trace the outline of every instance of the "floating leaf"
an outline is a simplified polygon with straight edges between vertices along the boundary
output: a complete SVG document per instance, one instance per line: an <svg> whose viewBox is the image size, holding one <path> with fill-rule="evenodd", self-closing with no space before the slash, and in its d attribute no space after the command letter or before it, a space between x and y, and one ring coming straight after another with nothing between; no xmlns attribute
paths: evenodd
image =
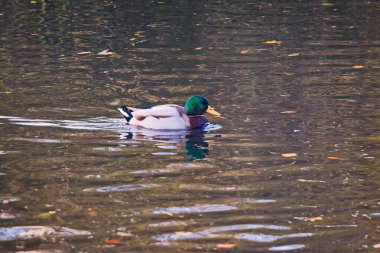
<svg viewBox="0 0 380 253"><path fill-rule="evenodd" d="M293 110L292 110L289 110L280 112L282 114L293 114L298 112Z"/></svg>
<svg viewBox="0 0 380 253"><path fill-rule="evenodd" d="M98 53L97 54L97 55L102 56L110 56L114 54L115 53L111 52L107 49L102 51Z"/></svg>
<svg viewBox="0 0 380 253"><path fill-rule="evenodd" d="M234 243L219 243L221 244L217 244L217 248L222 248L226 249L233 248L237 245Z"/></svg>
<svg viewBox="0 0 380 253"><path fill-rule="evenodd" d="M262 42L265 44L273 44L280 45L281 43L281 41L273 40L269 40Z"/></svg>
<svg viewBox="0 0 380 253"><path fill-rule="evenodd" d="M248 49L244 49L240 51L240 54L251 54L252 52L252 50Z"/></svg>
<svg viewBox="0 0 380 253"><path fill-rule="evenodd" d="M42 219L47 219L53 216L56 212L57 211L51 211L47 212L41 213L35 216L35 218Z"/></svg>
<svg viewBox="0 0 380 253"><path fill-rule="evenodd" d="M354 69L362 69L366 67L362 65L361 65L355 65L351 67Z"/></svg>
<svg viewBox="0 0 380 253"><path fill-rule="evenodd" d="M301 54L299 53L292 53L287 55L290 57L293 57L298 56Z"/></svg>
<svg viewBox="0 0 380 253"><path fill-rule="evenodd" d="M282 154L281 155L281 156L286 158L297 157L297 154L295 153L284 153Z"/></svg>
<svg viewBox="0 0 380 253"><path fill-rule="evenodd" d="M322 221L323 219L323 218L319 216L317 217L292 217L297 220L308 221L313 222L318 221Z"/></svg>
<svg viewBox="0 0 380 253"><path fill-rule="evenodd" d="M91 51L81 51L83 52L78 52L77 55L86 55L91 54Z"/></svg>
<svg viewBox="0 0 380 253"><path fill-rule="evenodd" d="M324 183L327 181L321 180L312 180L302 179L298 179L298 181L302 182L317 183Z"/></svg>
<svg viewBox="0 0 380 253"><path fill-rule="evenodd" d="M329 156L325 158L328 158L326 159L333 160L341 160L341 158L336 156Z"/></svg>
<svg viewBox="0 0 380 253"><path fill-rule="evenodd" d="M124 237L129 237L133 236L131 232L124 232L120 231L116 233L117 236Z"/></svg>
<svg viewBox="0 0 380 253"><path fill-rule="evenodd" d="M88 210L87 212L87 216L92 217L96 217L97 216L97 212L94 210Z"/></svg>
<svg viewBox="0 0 380 253"><path fill-rule="evenodd" d="M110 244L121 244L121 241L117 239L107 239L106 238L105 243Z"/></svg>

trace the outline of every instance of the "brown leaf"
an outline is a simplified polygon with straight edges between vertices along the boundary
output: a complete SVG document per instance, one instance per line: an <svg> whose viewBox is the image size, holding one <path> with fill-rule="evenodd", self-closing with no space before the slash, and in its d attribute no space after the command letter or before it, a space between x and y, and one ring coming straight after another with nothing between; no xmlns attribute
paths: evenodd
<svg viewBox="0 0 380 253"><path fill-rule="evenodd" d="M92 217L96 217L97 216L97 212L94 210L88 210L87 212L87 216Z"/></svg>
<svg viewBox="0 0 380 253"><path fill-rule="evenodd" d="M284 153L282 154L281 155L281 156L286 158L297 157L297 154L295 153Z"/></svg>

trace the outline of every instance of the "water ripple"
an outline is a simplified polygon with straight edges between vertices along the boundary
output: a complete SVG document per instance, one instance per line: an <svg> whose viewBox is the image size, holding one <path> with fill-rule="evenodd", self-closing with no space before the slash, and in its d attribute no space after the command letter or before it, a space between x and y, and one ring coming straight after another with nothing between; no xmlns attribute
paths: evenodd
<svg viewBox="0 0 380 253"><path fill-rule="evenodd" d="M152 184L138 184L136 185L130 185L114 186L110 186L93 189L94 188L88 189L83 190L85 191L89 191L104 192L118 192L127 191L131 191L148 188L155 187L159 186L160 185Z"/></svg>
<svg viewBox="0 0 380 253"><path fill-rule="evenodd" d="M237 209L237 207L229 205L221 204L213 204L209 205L204 205L188 207L172 207L162 208L156 209L151 212L154 214L163 214L172 213L176 214L183 213L197 213L212 212L216 212L233 210Z"/></svg>

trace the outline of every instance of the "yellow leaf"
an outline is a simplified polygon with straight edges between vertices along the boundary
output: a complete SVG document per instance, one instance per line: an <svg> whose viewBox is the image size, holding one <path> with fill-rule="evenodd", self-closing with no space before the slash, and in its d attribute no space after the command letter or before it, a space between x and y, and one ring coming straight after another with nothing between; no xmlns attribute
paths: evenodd
<svg viewBox="0 0 380 253"><path fill-rule="evenodd" d="M299 53L292 53L287 55L290 57L293 57L298 56L301 54Z"/></svg>
<svg viewBox="0 0 380 253"><path fill-rule="evenodd" d="M42 219L47 219L54 215L56 212L57 211L51 211L42 213L36 215L35 218Z"/></svg>
<svg viewBox="0 0 380 253"><path fill-rule="evenodd" d="M91 54L91 51L81 51L83 52L78 52L77 55L86 55Z"/></svg>
<svg viewBox="0 0 380 253"><path fill-rule="evenodd" d="M298 112L293 110L292 110L289 110L280 112L282 114L293 114Z"/></svg>
<svg viewBox="0 0 380 253"><path fill-rule="evenodd" d="M219 243L221 244L217 244L217 248L222 248L226 249L233 248L237 245L234 243Z"/></svg>
<svg viewBox="0 0 380 253"><path fill-rule="evenodd" d="M362 65L361 65L355 65L351 67L354 69L362 69L366 67Z"/></svg>
<svg viewBox="0 0 380 253"><path fill-rule="evenodd" d="M319 216L317 217L309 217L311 218L307 217L292 217L297 220L308 221L313 222L318 221L322 221L323 219L323 218Z"/></svg>
<svg viewBox="0 0 380 253"><path fill-rule="evenodd" d="M282 154L281 155L281 156L286 158L297 157L297 154L295 153L284 153Z"/></svg>
<svg viewBox="0 0 380 253"><path fill-rule="evenodd" d="M240 51L240 54L251 54L252 52L252 50L248 49L244 49Z"/></svg>
<svg viewBox="0 0 380 253"><path fill-rule="evenodd" d="M280 45L281 43L281 41L273 40L268 40L262 43L267 44L273 44Z"/></svg>

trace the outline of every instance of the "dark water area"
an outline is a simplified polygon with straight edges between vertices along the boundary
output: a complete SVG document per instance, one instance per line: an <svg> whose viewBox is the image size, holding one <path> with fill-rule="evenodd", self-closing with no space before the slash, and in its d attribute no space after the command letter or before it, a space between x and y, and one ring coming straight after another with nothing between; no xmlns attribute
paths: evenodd
<svg viewBox="0 0 380 253"><path fill-rule="evenodd" d="M375 252L380 246L380 170L380 107L380 32L380 3L376 1L74 1L56 0L0 1L0 252L301 252ZM183 105L187 98L195 94L204 95L223 117L208 116L212 125L203 131L156 131L128 127L116 108L121 105L140 107L171 103Z"/></svg>

